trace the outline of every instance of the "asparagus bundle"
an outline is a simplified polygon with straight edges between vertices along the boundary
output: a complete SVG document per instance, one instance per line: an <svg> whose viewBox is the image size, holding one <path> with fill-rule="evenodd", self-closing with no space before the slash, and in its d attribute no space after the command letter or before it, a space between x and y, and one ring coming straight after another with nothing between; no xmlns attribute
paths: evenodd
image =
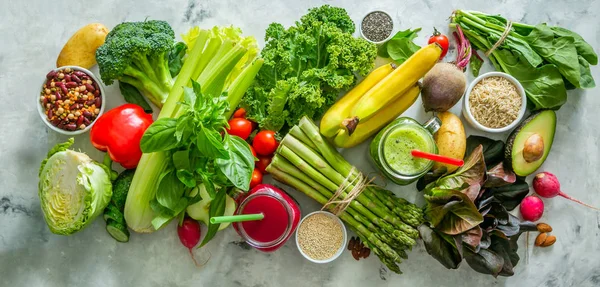
<svg viewBox="0 0 600 287"><path fill-rule="evenodd" d="M282 141L267 170L275 179L304 193L324 206L334 195L340 186L344 187L339 198L343 200L354 187L361 182L354 180L361 175L320 134L317 126L308 117L303 117L297 126L294 126ZM362 192L357 196L339 216L380 259L389 269L397 273L401 273L398 265L402 259L407 259L406 250L410 250L418 236L417 226L423 222L422 210L413 204L403 199L397 197L391 192L375 186L366 185ZM328 205L326 209L333 210L336 206Z"/></svg>

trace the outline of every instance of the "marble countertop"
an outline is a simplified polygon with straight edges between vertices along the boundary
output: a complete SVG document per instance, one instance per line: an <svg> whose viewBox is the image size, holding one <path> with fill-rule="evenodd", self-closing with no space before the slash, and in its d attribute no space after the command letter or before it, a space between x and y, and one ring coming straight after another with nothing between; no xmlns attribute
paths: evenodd
<svg viewBox="0 0 600 287"><path fill-rule="evenodd" d="M194 251L201 262L207 261L203 268L195 267L176 235L174 224L150 235L133 234L128 244L117 243L104 231L105 225L101 219L74 236L60 236L50 233L42 217L37 194L37 179L39 164L50 147L66 138L47 129L37 115L34 97L39 92L39 82L55 64L56 57L65 41L80 27L91 22L102 22L109 28L123 21L139 21L146 18L167 20L179 34L193 25L207 26L232 24L257 37L262 45L265 27L273 21L288 26L305 13L308 8L326 3L346 8L355 22L372 9L384 9L393 15L397 28L424 27L417 44L424 44L428 33L434 26L447 30L447 20L453 9L469 9L501 14L510 19L531 24L546 22L578 31L599 53L600 43L599 0L503 0L495 1L460 0L446 1L439 0L371 1L208 0L54 1L3 1L0 7L0 103L7 104L0 114L0 267L0 286L326 286L600 286L600 213L559 198L545 200L546 212L542 220L551 224L559 241L551 248L526 248L523 236L519 253L523 259L515 269L516 274L509 278L495 278L474 272L465 263L457 270L447 270L427 254L421 242L409 254L409 259L400 265L404 275L395 275L386 270L375 256L356 262L347 251L331 264L319 265L308 262L299 254L292 239L279 251L269 254L261 253L245 245L231 228L219 233L204 249ZM554 172L561 179L563 191L591 205L600 206L598 194L600 167L600 122L593 119L600 107L600 87L584 91L570 91L568 101L558 112L558 126L552 151L543 168ZM366 143L342 153L365 173L373 170L366 160ZM76 146L98 160L103 156L89 144L88 134L76 136ZM413 186L403 187L388 185L398 195L422 204ZM305 214L318 208L318 204L291 190ZM124 102L114 85L107 88L109 108ZM417 102L406 114L422 121L428 117ZM592 75L600 82L600 68L593 66ZM461 109L457 106L452 109L457 115Z"/></svg>

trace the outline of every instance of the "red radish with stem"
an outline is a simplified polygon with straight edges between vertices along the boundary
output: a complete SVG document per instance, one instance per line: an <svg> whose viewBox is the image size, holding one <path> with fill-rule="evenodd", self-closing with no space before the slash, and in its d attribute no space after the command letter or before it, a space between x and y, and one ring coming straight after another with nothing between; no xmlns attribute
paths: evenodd
<svg viewBox="0 0 600 287"><path fill-rule="evenodd" d="M560 183L555 175L549 172L541 172L536 175L533 181L533 186L536 193L541 196L547 198L552 198L558 195L592 209L599 210L598 208L589 205L582 202L567 195L560 190Z"/></svg>
<svg viewBox="0 0 600 287"><path fill-rule="evenodd" d="M182 244L188 249L192 259L197 267L199 265L194 256L193 252L193 248L199 243L201 236L201 231L200 224L195 220L191 218L187 217L183 220L182 224L177 226L177 230L178 236Z"/></svg>
<svg viewBox="0 0 600 287"><path fill-rule="evenodd" d="M522 201L520 205L520 210L521 214L525 220L534 222L538 220L542 217L544 209L544 204L542 200L538 197L534 196L526 196Z"/></svg>

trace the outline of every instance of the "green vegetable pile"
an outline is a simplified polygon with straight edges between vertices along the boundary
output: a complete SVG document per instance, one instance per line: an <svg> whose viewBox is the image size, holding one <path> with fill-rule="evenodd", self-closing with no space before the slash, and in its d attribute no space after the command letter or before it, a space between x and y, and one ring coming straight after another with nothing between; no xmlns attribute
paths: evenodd
<svg viewBox="0 0 600 287"><path fill-rule="evenodd" d="M241 30L233 27L216 27L210 30L204 30L194 27L183 38L188 44L188 54L157 120L147 129L141 141L141 148L144 153L137 168L127 196L124 213L128 226L136 232L151 232L166 225L173 217L183 219L186 208L201 199L195 187L203 185L213 200L209 212L211 216L220 216L224 213L225 194L233 187L247 191L254 165L254 160L248 144L239 137L228 135L224 132L229 118L259 71L263 61L256 58L258 50L254 37L241 37ZM209 224L203 244L212 238L220 225Z"/></svg>
<svg viewBox="0 0 600 287"><path fill-rule="evenodd" d="M478 272L498 276L512 276L519 260L517 240L522 232L536 230L535 224L521 221L509 212L518 206L521 201L529 192L529 187L523 178L517 178L513 172L504 169L503 162L504 142L471 135L467 140L467 151L470 155L463 166L453 173L439 178L428 184L424 190L426 202L425 213L426 223L418 228L428 253L449 269L456 269L464 259L471 268Z"/></svg>
<svg viewBox="0 0 600 287"><path fill-rule="evenodd" d="M354 38L355 25L344 9L325 5L311 10L294 25L286 30L280 23L273 23L267 28L265 39L266 45L261 54L265 62L253 85L248 91L242 105L248 111L248 118L259 123L261 128L276 131L285 134L289 128L296 124L301 117L305 115L311 118L318 118L335 102L340 91L351 88L356 82L355 73L365 76L373 67L377 48L366 40Z"/></svg>
<svg viewBox="0 0 600 287"><path fill-rule="evenodd" d="M267 170L276 179L304 193L324 206L334 195L340 185L348 184L339 200L343 200L357 183L355 179L359 174L351 164L347 162L327 140L320 135L318 127L307 117L303 117L297 126L292 127L289 133L284 137ZM421 209L401 198L396 197L392 192L375 186L368 185L350 204L339 216L380 259L389 269L397 273L401 273L398 265L403 259L407 259L406 251L411 249L419 235L416 228L423 222L423 214ZM336 205L328 205L328 209L333 210Z"/></svg>
<svg viewBox="0 0 600 287"><path fill-rule="evenodd" d="M543 109L557 109L566 102L568 89L581 88L592 88L596 86L590 70L590 65L598 64L598 58L592 47L578 34L562 27L539 24L534 26L516 22L512 22L512 27L506 38L499 47L490 54L489 59L496 69L514 76L523 86L534 110ZM452 15L450 27L460 25L465 35L476 48L483 51L488 51L501 37L507 24L507 20L499 15L489 15L484 13L473 11L456 10ZM474 56L471 63L474 72L478 69L482 62Z"/></svg>

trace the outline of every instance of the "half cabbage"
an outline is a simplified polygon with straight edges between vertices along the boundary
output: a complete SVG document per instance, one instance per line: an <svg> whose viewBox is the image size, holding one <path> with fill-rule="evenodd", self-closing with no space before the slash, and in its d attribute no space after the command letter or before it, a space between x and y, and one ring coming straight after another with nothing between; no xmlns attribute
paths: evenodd
<svg viewBox="0 0 600 287"><path fill-rule="evenodd" d="M68 149L74 142L72 137L68 142L57 145L50 150L46 158L41 165L39 177L39 196L43 213L47 224L51 231L56 234L69 235L81 230L92 222L97 216L101 214L110 201L112 194L112 187L110 173L107 167L93 160L85 154Z"/></svg>

